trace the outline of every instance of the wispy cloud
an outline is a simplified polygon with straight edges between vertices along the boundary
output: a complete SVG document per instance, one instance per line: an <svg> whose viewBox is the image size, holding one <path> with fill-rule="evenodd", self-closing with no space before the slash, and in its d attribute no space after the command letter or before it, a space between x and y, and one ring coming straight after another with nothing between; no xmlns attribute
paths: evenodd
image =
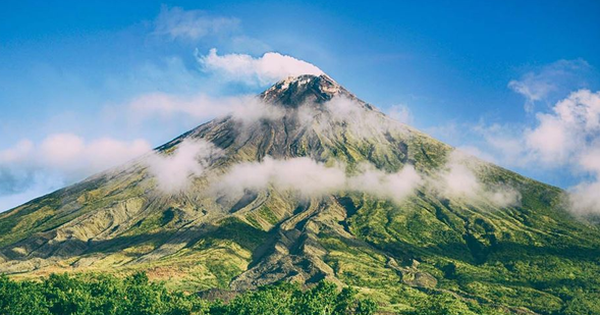
<svg viewBox="0 0 600 315"><path fill-rule="evenodd" d="M11 147L0 151L0 183L0 196L1 204L5 207L11 207L23 202L36 194L47 193L54 189L108 168L118 165L152 150L150 144L144 140L123 141L110 138L103 138L87 141L81 137L74 134L64 133L62 134L51 134L38 143L25 139Z"/></svg>
<svg viewBox="0 0 600 315"><path fill-rule="evenodd" d="M217 183L214 189L218 193L236 196L247 190L254 191L259 191L272 187L277 190L294 192L303 197L317 197L343 191L353 191L365 193L382 198L400 202L406 197L411 194L418 185L422 183L422 178L409 164L396 173L386 173L366 164L360 165L358 173L348 176L343 165L328 165L313 160L307 157L303 157L279 160L268 157L263 162L247 162L234 165Z"/></svg>
<svg viewBox="0 0 600 315"><path fill-rule="evenodd" d="M592 68L585 60L579 59L574 60L560 60L535 70L526 73L519 78L509 82L508 87L520 94L525 98L525 110L528 112L534 112L536 102L546 101L551 94L555 93L564 95L565 89L578 89L584 87L585 83L582 74Z"/></svg>
<svg viewBox="0 0 600 315"><path fill-rule="evenodd" d="M77 135L69 133L50 134L38 144L26 139L7 149L0 151L0 166L29 166L62 172L69 177L78 177L87 175L119 164L149 151L151 147L147 141L139 139L132 141L122 141L110 138L101 138L88 141Z"/></svg>
<svg viewBox="0 0 600 315"><path fill-rule="evenodd" d="M388 108L387 114L392 118L402 123L410 125L413 123L414 118L411 111L409 107L403 104L397 104Z"/></svg>
<svg viewBox="0 0 600 315"><path fill-rule="evenodd" d="M449 156L447 162L440 172L430 178L430 188L440 195L447 198L464 199L471 203L475 202L484 201L489 202L496 206L501 208L511 206L519 205L521 196L517 190L511 187L502 185L487 186L481 181L473 167L479 164L473 157L460 150L454 150Z"/></svg>
<svg viewBox="0 0 600 315"><path fill-rule="evenodd" d="M526 132L526 142L535 158L547 164L559 166L568 165L576 171L582 171L592 176L594 180L582 183L573 188L570 203L572 207L576 212L581 214L592 213L600 214L600 199L598 195L600 184L600 91L594 93L588 90L580 90L573 93L567 98L557 103L553 108L553 112L548 114L538 114L539 126Z"/></svg>
<svg viewBox="0 0 600 315"><path fill-rule="evenodd" d="M308 123L316 123L316 128L323 132L329 133L334 131L337 126L343 125L349 133L354 137L367 140L380 139L388 132L397 133L403 133L408 130L406 126L380 113L379 111L368 108L362 103L355 99L351 99L342 95L334 97L323 106L327 111L326 119L322 119L321 110L316 110L310 107L305 107L301 114L305 117L302 119Z"/></svg>
<svg viewBox="0 0 600 315"><path fill-rule="evenodd" d="M506 185L485 185L472 167L472 158L459 151L454 151L449 157L447 164L438 172L428 175L419 174L412 165L406 165L396 172L390 173L378 169L368 163L359 164L354 172L347 173L344 164L327 165L305 157L278 160L268 157L262 162L246 162L234 165L217 181L213 189L217 194L238 197L248 190L256 192L271 188L282 191L289 191L297 193L303 197L316 197L350 191L364 193L377 198L385 199L400 203L422 186L440 197L463 201L473 204L485 202L500 208L519 205L521 194L515 189Z"/></svg>
<svg viewBox="0 0 600 315"><path fill-rule="evenodd" d="M524 124L510 125L493 124L489 125L482 123L472 126L463 126L474 134L478 134L482 138L481 145L476 147L482 155L492 156L503 165L511 167L526 167L550 172L562 169L566 169L584 179L582 183L569 189L572 193L569 203L572 210L579 214L600 213L600 198L596 198L600 181L600 91L594 92L585 89L581 89L571 93L565 98L555 103L548 112L537 112L534 126L528 126Z"/></svg>
<svg viewBox="0 0 600 315"><path fill-rule="evenodd" d="M463 153L456 151L450 155L448 162L440 172L432 175L420 175L412 166L407 165L395 173L388 173L378 169L367 163L359 165L355 171L348 174L344 165L339 164L327 165L305 157L278 160L268 157L260 162L245 162L233 165L222 177L215 181L214 191L235 197L248 190L258 191L270 188L294 192L305 197L316 197L344 191L355 191L369 194L376 197L400 202L420 186L426 184L442 197L465 200L470 203L487 202L499 207L505 207L518 204L520 196L518 191L509 187L484 185L470 165L476 164ZM304 106L289 115L298 114L303 128L316 128L324 132L329 132L332 125L344 125L353 136L373 139L402 126L377 112L366 108L357 101L341 97L336 97L323 105L324 110L313 111L311 106ZM204 117L205 113L221 114L231 110L235 110L234 116L249 123L266 117L267 113L272 114L277 107L268 108L255 97L247 99L233 98L226 102L205 97L182 101L164 95L155 99L145 99L132 103L133 108L143 111L148 110L152 113L165 114L182 113ZM173 154L164 156L159 154L149 160L150 170L155 176L164 192L172 193L185 189L193 177L201 176L206 168L206 158L214 155L212 146L208 145L183 143ZM323 114L327 118L321 121Z"/></svg>
<svg viewBox="0 0 600 315"><path fill-rule="evenodd" d="M164 4L159 14L154 23L154 29L153 34L159 36L164 36L173 40L182 40L195 41L208 36L218 36L229 35L239 30L240 24L240 20L236 18L232 17L215 16L201 10L185 10L179 7L170 8Z"/></svg>
<svg viewBox="0 0 600 315"><path fill-rule="evenodd" d="M538 124L535 128L526 130L525 138L527 146L531 149L536 158L551 165L562 165L566 163L577 161L579 156L588 150L590 146L600 143L600 92L594 93L588 90L579 90L555 105L550 113L537 113Z"/></svg>
<svg viewBox="0 0 600 315"><path fill-rule="evenodd" d="M230 115L235 119L243 123L249 123L263 119L276 119L282 117L283 113L281 108L261 101L257 96L251 95L246 95L227 97L211 97L205 94L200 94L189 96L181 96L163 93L151 93L139 96L130 101L127 106L131 112L132 119L145 119L157 116L164 119L169 119L175 116L185 116L192 117L195 121L200 122L210 119Z"/></svg>
<svg viewBox="0 0 600 315"><path fill-rule="evenodd" d="M240 194L247 190L256 191L260 191L272 186L283 191L288 190L295 191L306 197L323 195L334 192L345 185L345 173L343 169L339 167L328 167L309 158L305 157L282 160L277 160L267 157L261 162L247 162L234 165L224 177L218 183L216 188L220 191L230 194Z"/></svg>
<svg viewBox="0 0 600 315"><path fill-rule="evenodd" d="M213 74L225 81L231 81L254 85L264 86L275 82L290 76L295 76L305 74L321 75L324 72L314 65L302 60L287 55L283 55L275 52L270 52L266 53L260 57L256 58L246 54L232 54L218 55L217 50L212 48L207 55L202 55L197 51L197 59L203 71Z"/></svg>
<svg viewBox="0 0 600 315"><path fill-rule="evenodd" d="M400 202L413 193L416 188L423 184L423 177L416 171L412 165L406 165L400 170L394 173L387 173L376 168L369 164L364 164L359 166L359 173L348 178L348 185L350 190L362 192L382 198Z"/></svg>
<svg viewBox="0 0 600 315"><path fill-rule="evenodd" d="M221 151L211 143L203 140L195 140L187 139L178 145L174 152L168 154L155 152L145 157L143 162L147 165L150 174L154 176L158 188L163 192L170 194L185 190L190 183L192 177L196 177L201 176L205 169L213 159L221 154Z"/></svg>

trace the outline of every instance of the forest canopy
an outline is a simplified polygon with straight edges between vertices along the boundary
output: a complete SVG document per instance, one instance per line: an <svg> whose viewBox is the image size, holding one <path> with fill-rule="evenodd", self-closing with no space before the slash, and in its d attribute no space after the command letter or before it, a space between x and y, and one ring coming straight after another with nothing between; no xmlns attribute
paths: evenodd
<svg viewBox="0 0 600 315"><path fill-rule="evenodd" d="M323 281L312 287L304 290L297 284L283 282L238 294L228 302L217 299L211 301L202 298L197 294L186 294L182 292L169 290L160 282L151 282L144 273L138 273L122 278L106 275L94 275L90 277L77 277L66 274L53 274L38 281L15 281L5 276L0 276L0 315L184 315L260 315L264 314L277 315L343 315L347 314L368 315L374 314L378 305L370 299L357 299L356 291L350 288L339 289L335 284Z"/></svg>

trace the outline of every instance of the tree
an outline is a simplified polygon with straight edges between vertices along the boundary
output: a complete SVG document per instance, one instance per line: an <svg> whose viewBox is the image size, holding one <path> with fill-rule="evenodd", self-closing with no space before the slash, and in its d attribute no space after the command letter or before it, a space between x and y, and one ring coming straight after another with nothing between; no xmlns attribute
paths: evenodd
<svg viewBox="0 0 600 315"><path fill-rule="evenodd" d="M358 301L358 305L355 313L358 315L370 315L375 314L376 310L377 311L378 307L377 303L370 299L364 299L366 300L362 300Z"/></svg>

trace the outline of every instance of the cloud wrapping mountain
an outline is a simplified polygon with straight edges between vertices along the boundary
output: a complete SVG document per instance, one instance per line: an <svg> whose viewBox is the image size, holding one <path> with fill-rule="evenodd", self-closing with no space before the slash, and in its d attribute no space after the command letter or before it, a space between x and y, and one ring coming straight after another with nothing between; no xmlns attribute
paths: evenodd
<svg viewBox="0 0 600 315"><path fill-rule="evenodd" d="M453 150L449 156L447 162L439 172L430 178L430 185L437 193L446 198L460 198L472 202L470 203L484 201L490 202L496 206L501 208L519 205L521 196L517 190L509 186L497 185L488 188L478 177L476 173L472 168L473 165L478 165L479 162L469 155L459 150Z"/></svg>
<svg viewBox="0 0 600 315"><path fill-rule="evenodd" d="M486 187L470 167L479 163L461 151L455 150L450 155L446 164L439 170L429 175L418 174L412 165L406 165L396 173L387 173L368 163L360 163L356 171L348 175L344 164L326 165L306 157L301 157L279 160L268 156L261 162L245 162L234 164L213 188L215 192L232 196L240 196L246 191L260 191L272 187L279 190L295 192L304 197L316 197L349 190L399 202L411 194L419 187L425 187L446 198L459 198L471 203L488 202L500 208L519 205L520 193L512 187L504 186ZM247 128L265 120L275 121L284 117L298 117L300 130L314 128L326 134L336 133L335 126L344 126L353 136L363 140L376 141L389 132L407 133L407 127L393 120L347 96L336 96L319 106L309 105L286 109L266 103L255 97L233 98L221 102L203 97L188 101L164 99L158 103L146 101L135 102L133 106L138 110L147 110L165 113L180 112L192 115L202 113L202 109L218 106L223 117L227 111L235 121L241 122L239 132L253 132ZM193 178L202 176L207 164L207 158L214 156L215 147L208 143L185 143L171 156L153 155L150 171L155 177L161 190L167 193L176 193L185 189ZM296 84L303 84L302 79Z"/></svg>
<svg viewBox="0 0 600 315"><path fill-rule="evenodd" d="M600 202L597 191L600 174L598 163L600 159L600 91L593 92L584 88L571 93L565 98L555 103L548 112L537 112L536 117L536 124L532 127L527 127L523 125L502 125L496 124L488 125L481 123L475 126L468 126L464 129L470 130L481 137L483 141L482 149L474 147L469 147L469 151L477 153L481 156L490 156L489 160L496 160L505 165L536 169L541 172L552 171L563 169L582 178L579 183L569 189L571 195L567 202L569 209L578 214L583 215L600 213Z"/></svg>
<svg viewBox="0 0 600 315"><path fill-rule="evenodd" d="M423 182L421 177L409 164L396 173L389 174L379 170L368 164L361 165L357 174L347 175L344 166L339 164L330 166L315 161L307 157L302 157L280 160L267 157L263 162L247 162L234 165L219 181L215 188L218 192L237 196L248 190L256 192L272 187L278 190L295 192L304 197L318 197L328 194L339 193L347 190L365 193L382 198L396 201L400 201L413 192L416 187Z"/></svg>
<svg viewBox="0 0 600 315"><path fill-rule="evenodd" d="M290 76L296 76L304 74L320 75L324 72L317 67L307 62L287 55L283 55L275 52L268 52L258 58L245 54L232 54L218 55L217 51L214 47L207 55L201 55L197 52L197 59L202 68L205 72L212 73L224 80L262 86L270 84Z"/></svg>
<svg viewBox="0 0 600 315"><path fill-rule="evenodd" d="M155 152L143 158L143 161L147 166L150 173L155 179L157 183L157 187L163 192L169 194L177 193L186 189L191 182L191 178L201 176L206 168L213 159L222 152L211 143L203 140L183 140L171 154L163 154Z"/></svg>
<svg viewBox="0 0 600 315"><path fill-rule="evenodd" d="M579 90L555 105L551 114L538 114L539 125L534 129L527 131L525 141L530 149L534 159L552 165L571 165L575 171L582 171L591 175L593 179L575 186L569 199L572 209L577 213L583 214L590 213L600 213L600 198L598 198L598 191L600 176L600 169L599 165L600 157L600 92L592 92L588 90Z"/></svg>
<svg viewBox="0 0 600 315"><path fill-rule="evenodd" d="M196 120L201 121L230 115L242 123L251 123L263 119L274 119L281 118L283 114L282 109L266 103L255 96L245 95L233 97L225 97L217 98L202 94L184 97L163 93L151 93L133 99L127 106L131 113L132 118L142 120L157 116L163 119L169 119L177 115L192 117Z"/></svg>
<svg viewBox="0 0 600 315"><path fill-rule="evenodd" d="M309 158L305 157L294 158L285 160L276 160L267 156L262 162L247 162L234 165L221 180L218 185L218 189L227 193L240 194L246 190L257 191L267 189L270 185L277 189L294 191L305 197L320 196L337 191L345 186L345 173L343 169L339 167L328 167Z"/></svg>
<svg viewBox="0 0 600 315"><path fill-rule="evenodd" d="M359 173L347 179L348 190L366 193L377 197L395 201L399 203L414 192L424 181L422 176L418 174L412 165L405 165L400 171L393 173L387 173L377 169L369 164L363 164L359 166Z"/></svg>
<svg viewBox="0 0 600 315"><path fill-rule="evenodd" d="M506 276L527 280L527 268L497 263L499 259L545 270L544 278L556 273L543 268L545 261L562 262L566 270L580 273L590 266L587 256L562 255L557 244L566 248L581 248L585 255L594 243L581 244L599 232L566 214L560 204L563 191L466 155L445 144L389 118L324 75L299 77L281 81L258 96L259 102L239 102L239 106L249 106L246 114L225 115L196 127L138 159L22 205L15 210L0 215L2 229L10 232L0 234L0 271L35 276L53 271L108 272L147 271L154 280L168 280L175 286L213 287L222 284L237 292L284 280L310 284L325 278L346 285L350 276L365 288L386 294L420 288L440 289L440 283L454 283L456 272L472 277L488 273L504 275L491 282L500 290L522 290L526 295L536 288L534 283L520 283L506 288ZM167 100L149 110L160 115L193 114L194 101ZM48 148L73 142L73 150L65 150L57 159L66 159L79 151L73 137L58 137L49 142ZM252 105L269 103L278 107L283 117L255 114ZM5 160L13 160L32 146L26 143L2 155ZM598 169L593 151L581 161L590 169ZM479 292L470 292L467 284L454 293L489 297Z"/></svg>
<svg viewBox="0 0 600 315"><path fill-rule="evenodd" d="M301 157L279 160L269 157L260 162L244 162L235 164L223 175L211 189L218 194L223 194L233 197L242 195L247 191L259 192L271 187L277 190L294 192L305 198L316 197L348 191L355 191L390 200L400 202L420 187L425 187L446 198L458 198L470 203L489 202L498 207L518 206L521 198L520 193L512 187L499 185L487 187L468 166L469 161L473 164L473 158L458 151L453 151L443 169L430 176L421 175L410 165L406 165L397 172L388 173L378 169L368 163L361 163L355 172L348 174L345 166L339 163L329 166L306 157ZM166 156L155 154L147 161L151 174L156 178L159 188L165 193L177 193L188 187L194 177L201 176L211 160L221 153L212 144L202 141L196 142L184 141L174 154Z"/></svg>

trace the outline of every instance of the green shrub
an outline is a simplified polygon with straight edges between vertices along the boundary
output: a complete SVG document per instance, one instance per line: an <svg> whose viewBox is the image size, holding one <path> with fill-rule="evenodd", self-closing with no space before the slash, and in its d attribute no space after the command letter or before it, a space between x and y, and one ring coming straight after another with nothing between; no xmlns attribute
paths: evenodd
<svg viewBox="0 0 600 315"><path fill-rule="evenodd" d="M220 301L205 301L197 295L167 290L164 283L152 283L144 273L137 273L125 278L101 275L95 275L84 278L71 276L66 274L53 274L39 281L14 281L5 276L0 276L0 315L27 315L31 314L44 315L265 315L342 315L351 314L372 315L378 306L370 300L360 300L356 298L356 291L347 288L340 291L334 283L322 282L305 291L297 284L283 283L262 287L254 291L248 291L238 295L227 304Z"/></svg>

